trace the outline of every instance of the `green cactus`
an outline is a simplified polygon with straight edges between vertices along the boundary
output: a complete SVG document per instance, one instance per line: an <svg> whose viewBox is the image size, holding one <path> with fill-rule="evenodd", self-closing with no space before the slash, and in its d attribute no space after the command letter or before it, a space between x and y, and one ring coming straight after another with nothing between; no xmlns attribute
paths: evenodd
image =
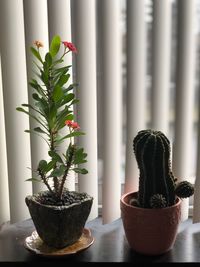
<svg viewBox="0 0 200 267"><path fill-rule="evenodd" d="M162 208L166 207L167 204L166 201L165 197L162 196L164 195L156 194L154 195L150 198L150 204L151 208Z"/></svg>
<svg viewBox="0 0 200 267"><path fill-rule="evenodd" d="M132 198L131 200L130 198L129 204L133 206L139 207L138 199L134 198Z"/></svg>
<svg viewBox="0 0 200 267"><path fill-rule="evenodd" d="M183 198L187 198L194 194L194 188L191 183L190 183L186 181L183 181L178 184L177 185L175 189L175 193L178 197Z"/></svg>
<svg viewBox="0 0 200 267"><path fill-rule="evenodd" d="M190 183L186 182L182 182L180 186L176 185L176 180L172 172L170 158L170 143L167 137L160 131L156 131L150 129L146 130L139 131L133 141L133 148L140 172L139 183L138 202L140 207L147 208L161 208L173 205L176 201L176 195L182 198L191 196L194 192L194 188Z"/></svg>

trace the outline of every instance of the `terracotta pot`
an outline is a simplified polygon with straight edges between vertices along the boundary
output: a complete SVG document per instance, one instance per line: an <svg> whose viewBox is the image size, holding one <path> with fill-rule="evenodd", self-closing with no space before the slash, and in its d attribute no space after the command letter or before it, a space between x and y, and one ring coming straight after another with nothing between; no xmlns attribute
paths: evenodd
<svg viewBox="0 0 200 267"><path fill-rule="evenodd" d="M85 223L90 213L93 201L93 198L89 196L83 200L78 203L74 203L70 205L62 206L45 205L38 202L37 200L38 194L33 195L25 197L25 201L29 209L30 214L37 232L40 237L47 245L52 247L59 248L65 247L74 243L81 237ZM40 195L46 191L39 193Z"/></svg>
<svg viewBox="0 0 200 267"><path fill-rule="evenodd" d="M157 255L165 253L173 247L176 238L179 222L180 224L181 206L181 201L178 197L176 204L172 206L164 208L157 209L153 209L141 208L133 206L129 204L130 199L137 196L137 192L131 192L123 195L120 200L121 215L126 237L131 248L137 252L148 255Z"/></svg>

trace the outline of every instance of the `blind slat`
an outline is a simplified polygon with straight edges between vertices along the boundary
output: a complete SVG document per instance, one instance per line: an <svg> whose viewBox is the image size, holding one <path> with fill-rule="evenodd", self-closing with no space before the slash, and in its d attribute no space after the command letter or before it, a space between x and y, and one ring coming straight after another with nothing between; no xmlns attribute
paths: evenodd
<svg viewBox="0 0 200 267"><path fill-rule="evenodd" d="M77 89L77 96L80 101L77 105L76 115L82 131L83 131L87 134L79 138L79 145L84 148L88 156L87 158L88 162L84 164L89 173L85 175L79 175L79 190L82 192L86 192L94 197L93 204L89 219L93 219L98 216L98 188L97 165L97 123L96 90L96 33L95 1L91 0L71 0L72 10L72 36L73 42L76 46L78 51L77 56L74 56L74 63L75 68L74 79L79 85Z"/></svg>
<svg viewBox="0 0 200 267"><path fill-rule="evenodd" d="M146 59L146 36L145 13L145 0L128 0L127 3L127 87L126 100L127 108L126 135L126 158L125 181L125 192L136 191L138 190L138 179L139 175L137 163L133 151L133 139L136 135L139 130L144 130L146 123L145 119L146 105L145 83Z"/></svg>
<svg viewBox="0 0 200 267"><path fill-rule="evenodd" d="M28 134L24 133L24 129L29 129L29 118L16 110L16 107L28 102L25 50L24 25L23 8L23 4L22 0L1 0L1 37L2 35L1 41L2 73L3 87L5 120L6 130L7 151L9 188L10 204L11 222L13 223L30 217L24 200L27 195L32 193L31 183L25 182L26 179L31 177L31 172L27 167L31 167L30 146L30 138Z"/></svg>
<svg viewBox="0 0 200 267"><path fill-rule="evenodd" d="M9 196L8 185L8 181L7 162L6 139L5 134L5 125L4 112L3 99L3 95L1 67L1 57L0 59L0 123L1 121L0 133L0 182L0 225L4 222L10 220Z"/></svg>
<svg viewBox="0 0 200 267"><path fill-rule="evenodd" d="M195 63L194 50L195 46L194 37L194 22L195 0L178 0L178 25L177 64L176 85L175 118L175 137L173 149L173 170L175 175L179 181L184 180L189 178L190 174L191 156L192 140L193 112L194 90L194 71ZM182 220L187 219L188 217L188 207L189 199L184 199L182 207Z"/></svg>
<svg viewBox="0 0 200 267"><path fill-rule="evenodd" d="M168 136L169 122L169 106L170 84L170 65L171 31L171 1L165 0L153 0L153 14L152 37L153 41L152 46L152 100L151 104L152 116L152 128L161 131Z"/></svg>
<svg viewBox="0 0 200 267"><path fill-rule="evenodd" d="M47 4L46 0L31 0L27 1L24 1L24 9L25 31L26 45L26 49L27 69L28 81L31 81L32 78L36 79L40 84L40 81L34 73L38 69L34 66L33 61L35 61L35 58L30 51L30 47L34 45L34 41L37 40L41 41L43 43L44 47L40 49L40 52L43 57L48 50L49 43L48 40L48 33L47 10ZM32 174L34 178L36 175L35 171L37 169L39 161L43 159L47 160L49 159L48 152L48 146L42 138L35 134L30 134L31 142L31 152L32 170L33 168ZM42 190L47 190L46 186L42 183L37 182L33 182L33 193L37 193ZM32 95L35 91L29 86L29 102L33 107L35 102ZM38 123L34 119L30 118L30 128L33 129L38 127ZM36 116L38 116L36 112Z"/></svg>
<svg viewBox="0 0 200 267"><path fill-rule="evenodd" d="M104 146L103 151L103 174L102 197L102 209L103 223L108 223L120 217L120 210L119 203L121 187L120 189L122 170L122 164L121 159L122 149L121 145L122 139L122 91L121 68L122 61L121 54L120 16L120 5L119 1L112 0L108 1L100 0L98 8L100 17L98 26L101 27L101 34L98 41L101 45L102 69L102 79L103 101L103 111L102 115L103 123L103 142Z"/></svg>

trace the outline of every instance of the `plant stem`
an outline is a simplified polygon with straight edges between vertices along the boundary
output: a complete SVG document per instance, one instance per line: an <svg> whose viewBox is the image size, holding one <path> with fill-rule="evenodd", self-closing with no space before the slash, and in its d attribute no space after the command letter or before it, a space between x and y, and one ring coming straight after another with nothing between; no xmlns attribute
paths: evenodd
<svg viewBox="0 0 200 267"><path fill-rule="evenodd" d="M72 145L70 141L69 148L70 148L68 162L67 160L67 164L65 172L62 178L59 192L59 198L62 199L63 189L64 191L64 186L69 170L72 164L72 162L75 150L75 145Z"/></svg>
<svg viewBox="0 0 200 267"><path fill-rule="evenodd" d="M48 99L49 104L51 104L52 98L51 100L52 96L52 84L51 82L52 78L51 73L51 69L49 69L49 82L47 87L46 85L47 89L47 93ZM50 149L51 151L55 151L55 145L54 136L57 134L54 131L54 129L49 129L50 139ZM59 186L59 181L57 177L53 177L54 188L56 193L57 194ZM56 169L56 162L55 165L53 169Z"/></svg>
<svg viewBox="0 0 200 267"><path fill-rule="evenodd" d="M55 151L55 147L54 142L55 144L54 139L54 135L55 133L51 131L50 134L50 140L51 144L50 145L50 149L51 151ZM57 177L55 177L57 176L53 177L53 181L56 194L57 194L59 186L59 182ZM54 165L53 169L56 169L56 163L55 166Z"/></svg>
<svg viewBox="0 0 200 267"><path fill-rule="evenodd" d="M45 174L43 174L39 169L39 174L45 185L46 185L48 189L52 194L53 196L54 194L54 193L49 184L48 183L47 178L46 180Z"/></svg>

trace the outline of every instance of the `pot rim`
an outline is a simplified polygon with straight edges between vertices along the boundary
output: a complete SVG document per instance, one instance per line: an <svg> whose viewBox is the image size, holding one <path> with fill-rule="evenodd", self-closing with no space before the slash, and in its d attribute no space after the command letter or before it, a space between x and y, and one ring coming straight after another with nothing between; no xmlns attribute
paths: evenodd
<svg viewBox="0 0 200 267"><path fill-rule="evenodd" d="M120 198L120 202L124 204L124 205L135 209L142 210L156 210L154 211L164 210L171 209L169 208L175 207L180 205L182 201L181 198L177 197L176 198L176 203L173 205L163 208L151 209L153 208L145 208L133 206L124 201L125 197L126 197L133 194L137 194L139 192L137 191L130 191L130 192L123 194Z"/></svg>
<svg viewBox="0 0 200 267"><path fill-rule="evenodd" d="M70 208L74 206L76 206L88 201L93 201L94 198L90 196L87 193L87 198L84 199L79 201L80 202L76 202L69 205L49 205L43 204L36 200L37 196L39 196L41 193L46 192L49 190L44 190L46 191L41 191L35 194L29 195L28 194L25 198L25 200L32 201L36 203L41 206L49 208L54 209L60 210ZM73 191L79 193L81 192L75 191Z"/></svg>

